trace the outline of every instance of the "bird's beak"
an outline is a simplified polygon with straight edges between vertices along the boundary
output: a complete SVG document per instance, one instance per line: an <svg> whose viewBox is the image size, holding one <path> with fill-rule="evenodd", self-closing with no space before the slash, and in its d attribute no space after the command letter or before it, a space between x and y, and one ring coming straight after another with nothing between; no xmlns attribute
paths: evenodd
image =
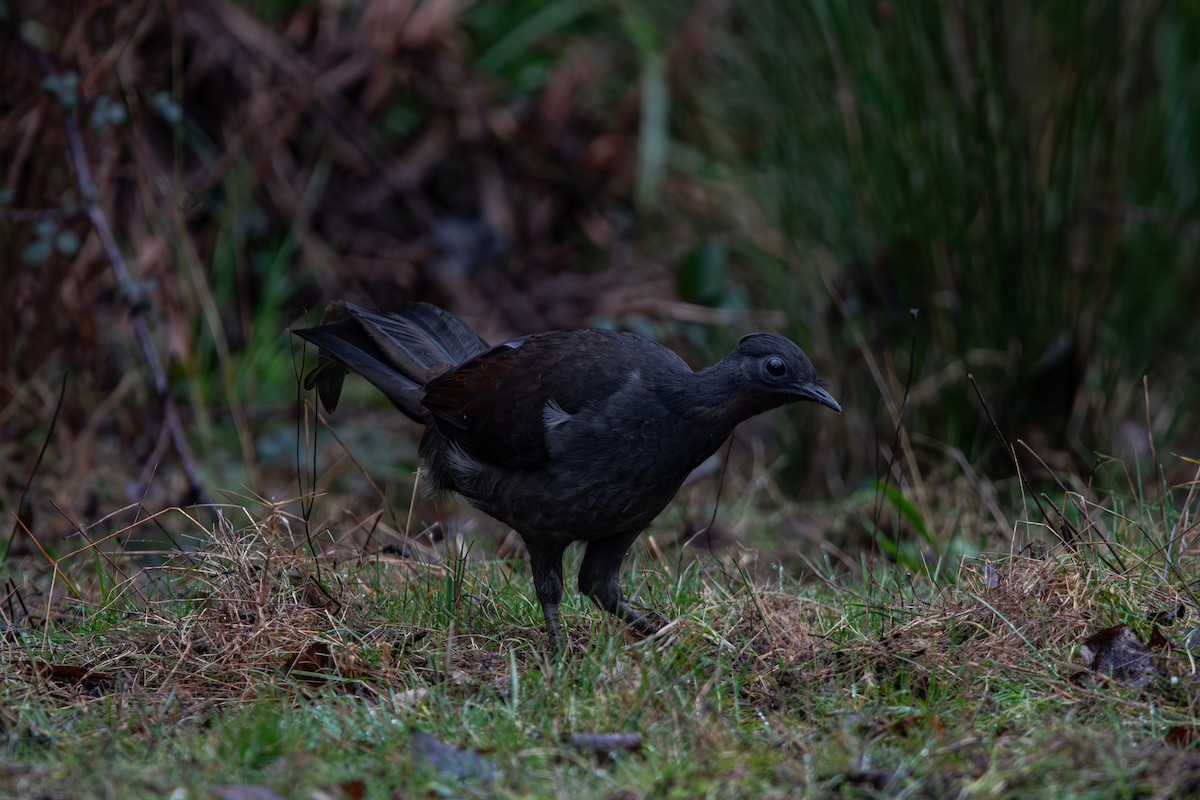
<svg viewBox="0 0 1200 800"><path fill-rule="evenodd" d="M812 401L828 407L839 413L843 410L840 405L830 393L815 383L806 383L796 387L796 393L800 398Z"/></svg>

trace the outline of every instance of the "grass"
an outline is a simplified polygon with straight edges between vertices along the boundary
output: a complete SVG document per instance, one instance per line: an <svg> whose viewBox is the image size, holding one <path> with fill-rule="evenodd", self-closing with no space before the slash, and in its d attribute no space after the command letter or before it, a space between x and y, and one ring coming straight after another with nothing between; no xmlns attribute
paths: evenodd
<svg viewBox="0 0 1200 800"><path fill-rule="evenodd" d="M1181 606L1196 614L1193 462L1149 472L1159 449L1187 450L1197 331L1187 299L1196 293L1195 47L1200 16L1173 6L1010 4L994 12L938 6L767 3L746 13L723 4L618 5L562 0L474 5L440 35L402 47L402 63L424 64L432 51L452 70L370 71L381 87L297 95L308 77L211 52L245 52L239 37L186 25L196 14L126 15L112 31L45 11L47 61L65 69L56 90L31 77L2 137L23 191L0 190L7 242L41 299L2 323L7 386L4 503L23 549L0 566L0 797L237 797L260 785L281 796L872 797L1190 797L1200 790L1193 622L1155 623L1152 616ZM643 320L700 349L717 348L746 308L771 307L830 375L848 413L834 425L798 420L779 436L784 455L736 455L719 523L765 548L675 559L664 528L708 519L708 485L695 486L639 545L624 578L634 599L677 620L662 635L638 641L568 591L569 653L550 664L525 564L451 538L388 557L378 545L408 509L307 529L294 504L167 510L92 542L73 523L134 496L148 509L187 501L158 419L163 412L125 318L145 314L208 485L279 497L294 487L293 371L283 328L303 307L355 292L387 307L438 271L429 233L490 196L510 198L499 218L544 220L516 231L515 261L494 257L521 285L487 297L494 308L564 307L549 278L577 261L597 268L629 258L624 207L640 208L634 246L687 303ZM247 5L272 23L293 64L325 64L334 75L374 48L365 18L269 2ZM327 492L361 462L388 498L410 460L386 419L319 468ZM1143 680L1124 682L1085 669L1084 641L1120 623L1152 646ZM94 194L132 267L114 302L81 205ZM445 148L416 148L431 120L476 116L455 98L493 95L495 138L483 148L468 126L440 132ZM346 208L348 198L373 197L397 168L424 177L376 215ZM782 487L801 486L838 504L808 527ZM975 375L1013 441L998 448L966 376ZM1090 479L1073 474L1096 447L1134 454L1143 464L1102 463ZM639 746L588 749L571 738L581 734L636 734ZM86 124L116 99L128 106L126 123ZM165 555L134 552L166 533L185 547ZM194 86L255 86L256 102ZM86 186L74 174L89 160L96 175L126 175ZM522 203L525 196L555 198L553 219ZM57 375L69 367L76 380L55 409ZM184 31L166 54L152 30ZM77 159L65 141L78 126L85 145ZM112 478L143 472L133 491ZM318 18L327 35L302 34Z"/></svg>
<svg viewBox="0 0 1200 800"><path fill-rule="evenodd" d="M768 298L784 298L801 341L828 342L831 363L894 362L901 376L915 357L922 383L912 400L924 434L962 449L971 463L994 471L989 435L964 376L971 372L997 401L1003 422L1022 438L1038 438L1086 463L1094 451L1120 448L1120 423L1142 417L1144 375L1158 415L1148 423L1160 439L1187 430L1191 407L1165 399L1176 374L1189 386L1197 374L1190 366L1199 327L1183 299L1194 293L1196 240L1189 226L1196 215L1197 103L1177 97L1180 86L1196 87L1197 69L1180 44L1200 41L1200 15L1167 5L1132 5L1114 0L1074 4L1005 3L997 7L776 1L758 4L728 29L728 66L714 82L731 81L716 116L745 140L741 175L771 224L789 243L777 260L761 259L748 282ZM840 377L846 405L869 409L888 387L849 367ZM831 325L819 304L827 297L840 323Z"/></svg>
<svg viewBox="0 0 1200 800"><path fill-rule="evenodd" d="M1195 603L1173 576L1195 574L1195 549L1178 541L1164 581L1163 525L1174 527L1165 512L1145 499L1124 513L1093 510L1109 526L1110 540L962 563L952 585L863 560L857 570L827 568L821 580L753 579L754 561L705 554L675 563L654 546L637 548L625 578L634 602L666 611L675 622L657 636L639 641L570 591L563 610L571 645L561 662L545 658L540 616L523 561L490 559L414 540L412 558L367 559L326 531L308 544L303 522L273 508L253 519L245 509L224 509L246 522L201 522L213 509L166 512L141 523L200 540L196 550L139 570L133 553L89 547L57 559L58 578L9 585L0 655L4 670L0 794L22 797L206 797L254 785L291 797L438 795L616 797L974 796L1139 797L1186 795L1200 785L1196 663L1183 643L1189 623L1164 627L1139 687L1085 669L1080 643L1097 630L1125 622L1146 642L1156 629L1148 614ZM595 752L571 738L591 734L635 734L636 747ZM1115 547L1126 566L1109 569Z"/></svg>

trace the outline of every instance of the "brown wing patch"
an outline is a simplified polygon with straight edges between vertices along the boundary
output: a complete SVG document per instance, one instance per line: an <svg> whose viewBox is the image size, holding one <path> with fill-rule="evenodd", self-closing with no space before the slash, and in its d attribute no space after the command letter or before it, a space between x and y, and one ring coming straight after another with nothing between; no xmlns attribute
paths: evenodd
<svg viewBox="0 0 1200 800"><path fill-rule="evenodd" d="M568 414L599 412L604 400L624 385L635 365L622 353L629 351L625 335L606 331L578 330L535 335L490 349L427 384L423 404L430 412L439 431L486 463L518 468L537 467L548 459L544 410L551 399Z"/></svg>

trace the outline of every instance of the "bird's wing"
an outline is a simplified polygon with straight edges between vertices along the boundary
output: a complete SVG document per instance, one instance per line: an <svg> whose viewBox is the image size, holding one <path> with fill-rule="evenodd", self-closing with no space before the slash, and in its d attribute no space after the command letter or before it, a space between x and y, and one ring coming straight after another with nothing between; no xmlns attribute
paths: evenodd
<svg viewBox="0 0 1200 800"><path fill-rule="evenodd" d="M602 414L604 401L623 388L637 367L629 352L634 336L598 330L575 330L533 335L499 345L434 379L426 387L423 402L439 431L484 462L515 468L530 468L546 463L550 455L546 442L548 425L561 422L562 414Z"/></svg>

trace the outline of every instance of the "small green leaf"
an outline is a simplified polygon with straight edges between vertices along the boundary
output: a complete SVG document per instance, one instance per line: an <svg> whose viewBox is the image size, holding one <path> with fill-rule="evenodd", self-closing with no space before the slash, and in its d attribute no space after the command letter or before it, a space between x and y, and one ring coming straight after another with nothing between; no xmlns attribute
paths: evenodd
<svg viewBox="0 0 1200 800"><path fill-rule="evenodd" d="M720 306L727 292L726 270L727 258L727 249L723 243L712 242L699 245L693 249L684 257L677 271L677 289L681 298L686 302L709 306Z"/></svg>
<svg viewBox="0 0 1200 800"><path fill-rule="evenodd" d="M902 494L898 488L891 484L887 484L879 487L883 493L884 497L891 501L903 518L908 520L927 543L934 544L933 538L924 519L913 502Z"/></svg>
<svg viewBox="0 0 1200 800"><path fill-rule="evenodd" d="M20 24L20 37L26 43L41 50L49 50L53 48L55 37L51 29L47 26L35 20L27 19Z"/></svg>

